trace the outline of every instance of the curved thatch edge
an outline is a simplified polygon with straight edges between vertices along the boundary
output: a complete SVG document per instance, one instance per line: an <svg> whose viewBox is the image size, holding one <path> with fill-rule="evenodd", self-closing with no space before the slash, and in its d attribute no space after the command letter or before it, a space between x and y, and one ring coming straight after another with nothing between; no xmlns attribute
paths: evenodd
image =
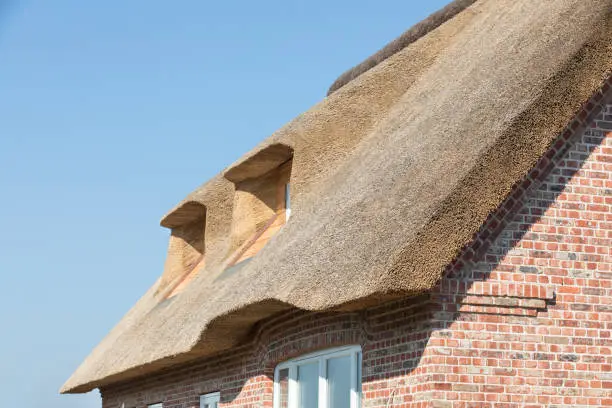
<svg viewBox="0 0 612 408"><path fill-rule="evenodd" d="M340 303L323 307L313 307L300 303L295 303L273 297L264 296L226 311L216 316L206 323L197 337L193 339L188 347L178 350L170 356L122 371L104 378L75 385L69 382L65 383L59 390L59 394L75 394L86 393L96 388L127 381L153 373L184 363L191 362L195 359L212 356L218 353L224 352L234 347L242 347L257 343L257 333L253 335L255 324L265 319L273 317L292 310L300 310L306 312L341 312L348 313L358 311L388 301L396 300L406 296L417 295L418 293L402 291L381 291L369 295L356 301Z"/></svg>
<svg viewBox="0 0 612 408"><path fill-rule="evenodd" d="M455 0L446 6L410 28L401 35L364 61L340 75L330 87L327 93L328 96L359 76L382 62L421 38L458 14L478 0Z"/></svg>
<svg viewBox="0 0 612 408"><path fill-rule="evenodd" d="M264 298L252 303L243 305L220 315L208 322L199 337L192 342L188 348L177 350L174 354L159 360L147 363L107 377L101 380L92 381L74 386L68 383L64 384L59 390L60 394L76 394L85 393L103 386L132 379L184 363L192 361L196 358L224 351L236 346L243 346L257 342L252 336L247 337L255 323L278 313L297 308L293 305L274 298ZM204 335L212 331L217 333L213 341ZM237 341L235 335L227 335L238 330L242 333Z"/></svg>
<svg viewBox="0 0 612 408"><path fill-rule="evenodd" d="M180 204L174 211L163 218L161 222L162 227L173 228L178 227L201 217L204 217L206 213L206 206L196 201L190 200Z"/></svg>
<svg viewBox="0 0 612 408"><path fill-rule="evenodd" d="M293 154L293 148L283 143L274 143L241 160L237 163L230 166L224 173L224 177L231 182L236 183L251 178L256 178L276 168L292 158Z"/></svg>

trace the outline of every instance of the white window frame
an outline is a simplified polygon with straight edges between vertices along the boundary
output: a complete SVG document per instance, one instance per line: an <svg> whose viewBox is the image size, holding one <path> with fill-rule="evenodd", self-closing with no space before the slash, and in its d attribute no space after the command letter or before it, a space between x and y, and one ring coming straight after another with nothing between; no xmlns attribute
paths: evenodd
<svg viewBox="0 0 612 408"><path fill-rule="evenodd" d="M220 399L220 392L213 392L215 393L210 393L202 395L200 395L200 408L204 407L205 403L210 405L215 404L215 407L217 408L219 407Z"/></svg>
<svg viewBox="0 0 612 408"><path fill-rule="evenodd" d="M285 192L285 220L288 221L291 215L291 206L290 187L290 182L286 183L284 189L285 189L284 194Z"/></svg>
<svg viewBox="0 0 612 408"><path fill-rule="evenodd" d="M346 356L351 356L351 383L350 408L360 408L361 396L361 355L362 351L359 345L328 349L298 357L279 364L275 369L274 376L273 401L273 408L280 408L280 393L279 374L281 370L289 369L289 393L288 408L298 408L298 392L297 369L298 365L310 363L317 361L319 369L319 395L318 408L328 408L327 375L327 359Z"/></svg>

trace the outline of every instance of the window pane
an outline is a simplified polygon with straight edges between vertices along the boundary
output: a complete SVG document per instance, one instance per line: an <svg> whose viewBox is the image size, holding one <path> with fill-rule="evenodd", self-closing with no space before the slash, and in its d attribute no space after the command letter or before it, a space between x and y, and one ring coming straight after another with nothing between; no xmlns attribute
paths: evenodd
<svg viewBox="0 0 612 408"><path fill-rule="evenodd" d="M350 408L351 374L351 356L345 356L341 357L327 359L327 370L329 394L328 404L328 408Z"/></svg>
<svg viewBox="0 0 612 408"><path fill-rule="evenodd" d="M278 378L279 394L279 408L288 408L288 396L289 374L289 368L285 369L279 370Z"/></svg>
<svg viewBox="0 0 612 408"><path fill-rule="evenodd" d="M216 393L211 393L203 395L200 396L200 408L217 408L220 397L220 395L217 391Z"/></svg>
<svg viewBox="0 0 612 408"><path fill-rule="evenodd" d="M298 366L299 403L298 408L318 408L318 373L319 371L318 362Z"/></svg>

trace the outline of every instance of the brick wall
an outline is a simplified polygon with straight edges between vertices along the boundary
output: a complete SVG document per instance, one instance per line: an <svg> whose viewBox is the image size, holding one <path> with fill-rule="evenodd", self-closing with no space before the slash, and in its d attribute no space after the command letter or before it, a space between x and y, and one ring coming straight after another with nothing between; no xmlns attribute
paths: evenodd
<svg viewBox="0 0 612 408"><path fill-rule="evenodd" d="M348 344L360 344L363 349L362 407L549 407L612 406L612 102L600 111L603 95L597 95L548 152L489 220L456 262L450 266L436 290L419 297L397 301L356 313L309 313L297 310L262 322L247 346L143 379L102 389L104 408L139 407L163 401L165 408L197 408L199 395L220 390L222 407L272 407L272 375L277 362L314 350Z"/></svg>

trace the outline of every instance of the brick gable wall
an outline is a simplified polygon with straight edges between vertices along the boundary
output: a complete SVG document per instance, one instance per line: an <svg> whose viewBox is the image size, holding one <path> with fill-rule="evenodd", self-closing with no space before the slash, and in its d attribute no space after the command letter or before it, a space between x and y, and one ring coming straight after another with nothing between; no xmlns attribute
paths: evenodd
<svg viewBox="0 0 612 408"><path fill-rule="evenodd" d="M363 350L362 407L549 407L612 406L612 102L604 102L604 94L598 94L530 173L485 224L432 293L383 305L356 313L311 313L296 310L261 322L250 343L226 353L130 382L103 388L103 408L140 407L162 401L165 408L197 408L200 394L221 391L221 407L272 407L273 368L281 361L315 350L347 344L360 344Z"/></svg>

